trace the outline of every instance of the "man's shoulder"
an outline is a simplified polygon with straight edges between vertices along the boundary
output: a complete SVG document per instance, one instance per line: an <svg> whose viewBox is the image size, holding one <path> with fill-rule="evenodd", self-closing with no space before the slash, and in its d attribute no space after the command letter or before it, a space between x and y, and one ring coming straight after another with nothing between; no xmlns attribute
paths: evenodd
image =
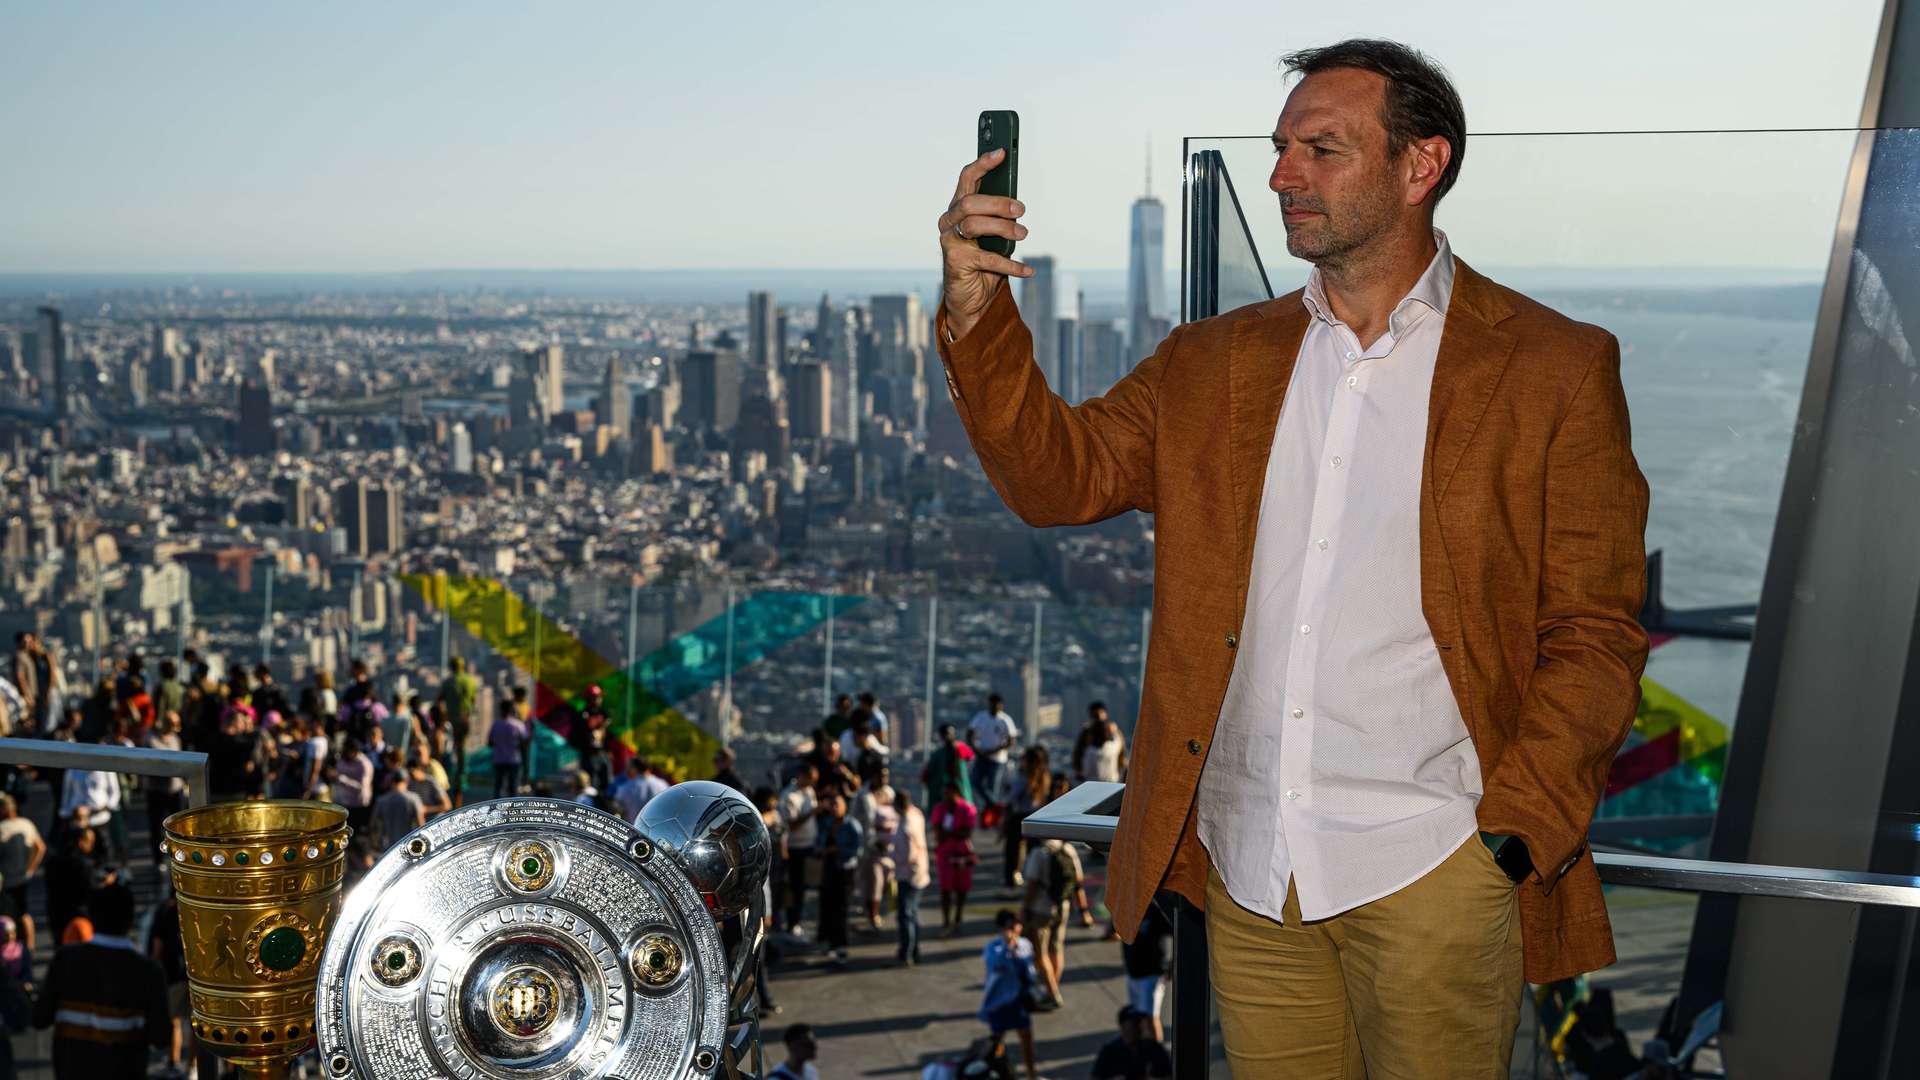
<svg viewBox="0 0 1920 1080"><path fill-rule="evenodd" d="M1594 355L1609 344L1614 335L1603 327L1580 321L1516 289L1476 274L1476 284L1483 294L1480 298L1484 307L1499 316L1498 330L1513 336L1530 354L1545 356L1564 355L1582 371Z"/></svg>
<svg viewBox="0 0 1920 1080"><path fill-rule="evenodd" d="M1303 297L1304 289L1295 289L1289 292L1268 300L1255 302L1206 318L1194 320L1175 327L1172 333L1180 338L1179 347L1194 345L1212 346L1225 342L1245 326L1267 322L1292 311L1300 311L1304 317Z"/></svg>

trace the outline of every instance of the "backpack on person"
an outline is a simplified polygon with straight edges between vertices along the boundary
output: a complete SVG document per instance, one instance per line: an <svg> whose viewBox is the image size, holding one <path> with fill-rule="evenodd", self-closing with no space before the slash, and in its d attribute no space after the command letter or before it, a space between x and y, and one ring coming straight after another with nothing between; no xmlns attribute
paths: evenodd
<svg viewBox="0 0 1920 1080"><path fill-rule="evenodd" d="M1079 883L1075 870L1073 856L1063 843L1050 848L1045 894L1056 909L1065 904L1075 891Z"/></svg>

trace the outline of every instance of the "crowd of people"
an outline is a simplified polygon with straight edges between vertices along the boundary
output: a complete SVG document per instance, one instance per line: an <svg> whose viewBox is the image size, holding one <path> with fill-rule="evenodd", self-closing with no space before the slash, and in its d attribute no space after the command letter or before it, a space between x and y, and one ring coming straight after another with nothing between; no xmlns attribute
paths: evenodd
<svg viewBox="0 0 1920 1080"><path fill-rule="evenodd" d="M995 932L982 951L983 998L977 1015L988 1031L964 1056L928 1066L929 1076L1012 1076L1017 1063L1029 1080L1037 1080L1033 1035L1035 1015L1062 1007L1068 922L1093 927L1095 911L1080 850L1057 839L1028 844L1020 832L1024 818L1084 780L1123 780L1127 760L1124 737L1102 703L1092 703L1066 769L1055 769L1050 751L1039 743L1021 747L1021 730L994 694L962 730L945 724L918 774L920 797L894 773L887 716L868 693L842 696L796 755L780 769L779 787L761 787L752 794L774 841L773 930L787 948L818 948L833 968L845 968L855 919L868 932L884 931L892 914L896 965L913 966L921 960L920 906L930 887L939 894L942 939L965 933L984 842L1001 847L1000 896L1015 902L995 914ZM1156 911L1133 944L1122 947L1130 994L1117 1049L1102 1054L1100 1077L1167 1076L1161 1019L1170 959L1171 925ZM818 1049L809 1029L790 1070L802 1076ZM813 923L805 920L809 895L815 898Z"/></svg>
<svg viewBox="0 0 1920 1080"><path fill-rule="evenodd" d="M1124 738L1098 702L1091 706L1066 768L1056 769L1045 746L1020 744L1021 731L995 694L962 731L947 724L913 785L895 783L888 717L873 694L843 695L806 741L759 785L750 784L725 748L713 758L714 776L756 803L773 839L774 863L767 889L776 954L817 948L832 967L847 967L854 928L894 934L896 964L911 966L921 960L921 905L937 887L943 938L964 932L982 843L998 839L1003 855L1000 885L1011 900L982 956L986 989L978 1015L988 1030L972 1057L1008 1065L1008 1036L1017 1038L1032 1079L1032 1017L1061 1006L1068 919L1094 923L1081 854L1059 840L1027 845L1019 828L1025 817L1081 780L1120 780L1127 766ZM432 698L405 687L382 695L366 664L353 660L343 685L323 670L292 692L264 665L216 672L191 649L152 665L135 653L92 686L72 689L35 635L22 633L0 685L0 733L64 741L206 752L211 799L305 798L344 806L353 829L348 881L366 874L382 852L430 819L469 800L525 792L534 786L532 746L540 724L562 736L577 756L559 794L631 820L677 779L609 736L608 717L598 686L536 718L527 688L509 688L492 718L476 717L479 683L456 656ZM0 769L0 980L0 1019L18 1030L53 1003L51 1016L152 1006L154 1022L119 1040L128 1069L155 1044L179 1076L192 1072L194 1059L177 928L178 912L161 875L161 902L141 976L115 983L125 993L156 994L137 1003L92 1001L83 975L130 963L97 948L118 948L132 923L130 877L143 862L160 869L158 848L139 858L129 849L129 813L142 812L150 838L187 800L185 781L90 770ZM1149 1042L1160 1038L1160 992L1129 997ZM491 782L469 783L468 749L477 734L491 757ZM810 1076L817 1048L810 1029L797 1025L795 1070ZM33 977L34 942L43 936L62 947L42 981ZM117 1075L94 1048L68 1059L91 1075ZM24 810L36 798L46 798L53 829L44 839ZM760 988L763 1013L778 1013L763 965ZM27 890L35 878L43 881L43 909L30 911ZM94 1038L62 1025L56 1043ZM1137 966L1165 983L1162 958Z"/></svg>

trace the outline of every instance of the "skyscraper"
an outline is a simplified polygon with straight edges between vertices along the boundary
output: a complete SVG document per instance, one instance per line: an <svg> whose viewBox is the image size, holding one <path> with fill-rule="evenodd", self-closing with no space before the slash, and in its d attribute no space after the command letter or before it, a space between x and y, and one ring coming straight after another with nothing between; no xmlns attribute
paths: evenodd
<svg viewBox="0 0 1920 1080"><path fill-rule="evenodd" d="M465 474L473 472L473 450L471 433L463 422L455 421L449 436L451 465L452 472Z"/></svg>
<svg viewBox="0 0 1920 1080"><path fill-rule="evenodd" d="M257 371L242 383L238 392L238 417L235 433L235 448L238 455L245 457L270 456L275 452L271 390L263 375Z"/></svg>
<svg viewBox="0 0 1920 1080"><path fill-rule="evenodd" d="M813 351L818 358L831 364L834 359L834 353L839 343L838 322L835 309L827 293L823 293L817 307Z"/></svg>
<svg viewBox="0 0 1920 1080"><path fill-rule="evenodd" d="M687 426L705 426L718 432L733 428L738 418L741 384L738 354L729 350L703 350L688 353L683 369L682 415Z"/></svg>
<svg viewBox="0 0 1920 1080"><path fill-rule="evenodd" d="M37 380L42 406L56 417L66 415L65 363L66 357L66 342L59 309L51 306L38 307L32 353L27 359L29 373Z"/></svg>
<svg viewBox="0 0 1920 1080"><path fill-rule="evenodd" d="M405 548L405 535L403 521L403 497L397 476L385 484L367 488L367 549L369 554L396 554Z"/></svg>
<svg viewBox="0 0 1920 1080"><path fill-rule="evenodd" d="M672 472L672 451L661 425L650 422L636 440L635 448L636 458L634 467L637 472L648 475Z"/></svg>
<svg viewBox="0 0 1920 1080"><path fill-rule="evenodd" d="M335 524L345 533L345 555L365 559L369 552L367 519L369 511L369 483L363 478L345 482L335 489L333 499Z"/></svg>
<svg viewBox="0 0 1920 1080"><path fill-rule="evenodd" d="M307 529L312 522L316 491L308 479L300 475L276 477L272 487L283 506L285 523L297 529Z"/></svg>
<svg viewBox="0 0 1920 1080"><path fill-rule="evenodd" d="M149 388L156 393L178 394L186 390L187 378L185 349L176 329L169 327L155 327L149 361Z"/></svg>
<svg viewBox="0 0 1920 1080"><path fill-rule="evenodd" d="M1025 260L1034 273L1023 281L1019 305L1032 336L1036 361L1049 386L1057 389L1060 385L1058 361L1057 298L1056 265L1052 256L1030 256Z"/></svg>
<svg viewBox="0 0 1920 1080"><path fill-rule="evenodd" d="M1056 393L1069 404L1078 404L1086 396L1083 377L1080 322L1077 316L1065 315L1056 318L1058 381L1053 387Z"/></svg>
<svg viewBox="0 0 1920 1080"><path fill-rule="evenodd" d="M596 419L599 424L613 430L617 436L625 436L631 432L632 397L628 390L626 377L618 354L609 355L596 410Z"/></svg>
<svg viewBox="0 0 1920 1080"><path fill-rule="evenodd" d="M772 293L763 291L749 292L748 307L749 362L755 369L773 369L780 363L778 310Z"/></svg>
<svg viewBox="0 0 1920 1080"><path fill-rule="evenodd" d="M831 404L833 376L827 365L816 360L794 365L790 388L790 419L792 434L796 437L819 439L828 437L832 430Z"/></svg>
<svg viewBox="0 0 1920 1080"><path fill-rule="evenodd" d="M547 344L528 351L525 360L533 385L534 395L541 410L543 420L565 410L564 377L564 348L558 344Z"/></svg>
<svg viewBox="0 0 1920 1080"><path fill-rule="evenodd" d="M1136 359L1146 356L1170 330L1165 298L1164 265L1164 205L1151 194L1151 152L1149 147L1145 194L1132 204L1130 219L1130 251L1128 297L1128 345Z"/></svg>
<svg viewBox="0 0 1920 1080"><path fill-rule="evenodd" d="M1082 392L1085 398L1103 396L1126 372L1124 339L1120 331L1113 322L1096 320L1082 323L1081 332L1081 350Z"/></svg>
<svg viewBox="0 0 1920 1080"><path fill-rule="evenodd" d="M927 323L921 312L920 302L917 293L872 296L870 303L873 331L883 351L882 370L888 374L900 374L898 370L888 370L887 355L890 346L899 350L908 350L927 345Z"/></svg>
<svg viewBox="0 0 1920 1080"><path fill-rule="evenodd" d="M859 386L857 377L861 324L860 311L850 308L835 316L827 337L833 344L829 367L831 371L831 436L837 440L853 443L858 442L859 410Z"/></svg>

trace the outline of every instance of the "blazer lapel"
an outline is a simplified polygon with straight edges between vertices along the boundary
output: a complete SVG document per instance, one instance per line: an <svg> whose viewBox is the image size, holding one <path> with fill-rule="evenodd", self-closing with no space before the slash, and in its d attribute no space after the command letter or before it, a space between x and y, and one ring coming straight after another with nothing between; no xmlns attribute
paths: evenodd
<svg viewBox="0 0 1920 1080"><path fill-rule="evenodd" d="M1282 405L1309 318L1298 291L1269 302L1263 317L1243 320L1236 328L1229 344L1229 477L1235 515L1240 581L1243 590L1250 574L1254 536L1270 451Z"/></svg>
<svg viewBox="0 0 1920 1080"><path fill-rule="evenodd" d="M1425 470L1435 504L1444 498L1449 483L1505 372L1516 338L1497 327L1513 311L1491 283L1457 258L1455 284L1436 361L1430 393Z"/></svg>

